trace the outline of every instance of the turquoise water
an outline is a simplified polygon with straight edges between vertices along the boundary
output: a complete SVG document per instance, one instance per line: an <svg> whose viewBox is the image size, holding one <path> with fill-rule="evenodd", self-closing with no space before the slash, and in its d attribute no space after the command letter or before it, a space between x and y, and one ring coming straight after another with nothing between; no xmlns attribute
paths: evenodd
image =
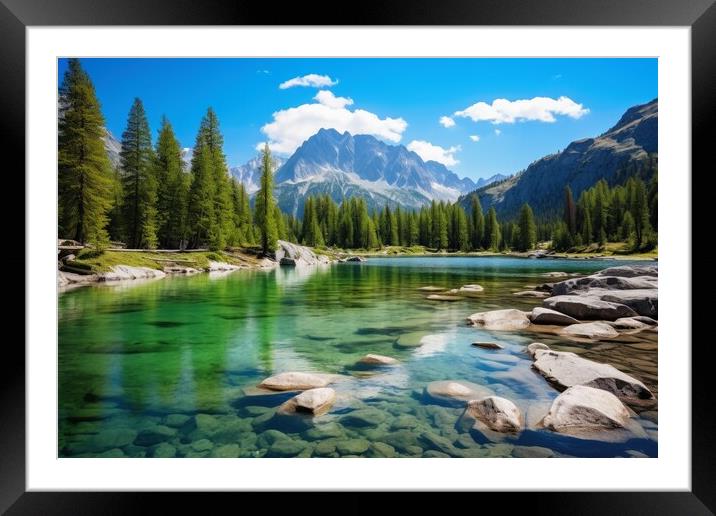
<svg viewBox="0 0 716 516"><path fill-rule="evenodd" d="M497 394L512 400L532 418L544 411L559 393L534 371L523 346L536 340L613 365L640 378L657 393L656 333L643 332L618 343L585 344L566 341L552 335L485 331L465 326L465 318L473 312L503 308L529 309L542 301L514 296L514 292L550 280L542 275L551 271L588 273L621 263L613 260L541 260L500 257L402 257L300 269L284 267L271 271L246 271L87 287L61 293L59 300L59 456L202 457L319 456L500 457L532 455L603 457L657 454L656 411L638 417L649 437L618 444L568 438L543 430L527 430L518 437L494 444L455 426L463 409L439 405L422 396L425 385L436 380L464 380L487 386ZM336 373L346 377L334 385L339 397L331 411L308 424L304 418L277 419L272 412L287 396L264 398L246 396L244 391L272 374L291 370ZM418 287L430 285L453 289L472 282L484 286L484 295L455 302L430 302ZM355 367L356 361L369 352L399 358L400 366L370 374ZM395 347L396 339L407 334L425 337L421 346L410 349ZM506 348L495 352L470 346L476 340L499 342Z"/></svg>

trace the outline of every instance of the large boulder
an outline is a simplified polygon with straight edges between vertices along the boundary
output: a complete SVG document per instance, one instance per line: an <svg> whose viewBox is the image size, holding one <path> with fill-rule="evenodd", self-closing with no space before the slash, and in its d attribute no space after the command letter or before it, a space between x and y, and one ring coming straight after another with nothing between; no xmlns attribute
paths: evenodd
<svg viewBox="0 0 716 516"><path fill-rule="evenodd" d="M284 372L265 379L259 384L259 387L276 391L304 390L325 387L331 383L333 379L331 375L316 373L294 372Z"/></svg>
<svg viewBox="0 0 716 516"><path fill-rule="evenodd" d="M501 397L495 396L489 396L481 399L469 401L465 410L465 415L462 417L469 416L475 420L473 428L485 434L487 430L502 433L516 433L521 431L524 426L524 418L518 407L511 401Z"/></svg>
<svg viewBox="0 0 716 516"><path fill-rule="evenodd" d="M532 366L551 382L562 388L567 388L577 385L583 385L608 391L630 405L643 406L653 405L655 401L653 393L640 381L608 364L599 363L581 357L571 352L561 352L537 349L534 353L535 361Z"/></svg>
<svg viewBox="0 0 716 516"><path fill-rule="evenodd" d="M480 399L495 394L489 388L466 381L452 380L446 381L435 381L428 384L424 389L423 396L426 401L448 406L461 407L471 400Z"/></svg>
<svg viewBox="0 0 716 516"><path fill-rule="evenodd" d="M543 421L544 426L556 432L579 436L592 434L596 431L624 428L629 424L630 412L615 395L603 390L581 385L576 385L566 390L555 399Z"/></svg>
<svg viewBox="0 0 716 516"><path fill-rule="evenodd" d="M631 308L623 304L610 302L591 296L563 295L559 295L548 298L543 301L543 306L581 320L614 320L624 317L630 317L638 314Z"/></svg>
<svg viewBox="0 0 716 516"><path fill-rule="evenodd" d="M549 350L550 348L545 344L537 342L534 342L529 344L526 348L528 355L533 359L535 359L536 353L541 350Z"/></svg>
<svg viewBox="0 0 716 516"><path fill-rule="evenodd" d="M653 318L658 318L658 290L654 288L651 289L617 290L609 291L590 291L590 295L594 292L594 295L603 301L625 305L631 308L636 314Z"/></svg>
<svg viewBox="0 0 716 516"><path fill-rule="evenodd" d="M574 324L567 326L560 330L560 334L572 337L578 337L591 339L610 338L616 337L620 334L611 325L604 322L593 322L587 323Z"/></svg>
<svg viewBox="0 0 716 516"><path fill-rule="evenodd" d="M142 279L163 278L167 275L163 271L145 267L137 267L122 265L117 265L112 267L109 272L100 273L97 277L98 281L116 281Z"/></svg>
<svg viewBox="0 0 716 516"><path fill-rule="evenodd" d="M291 243L283 240L277 240L276 261L283 265L299 266L325 264L330 262L326 256L315 254L310 248Z"/></svg>
<svg viewBox="0 0 716 516"><path fill-rule="evenodd" d="M297 414L303 414L317 416L326 413L331 407L335 401L336 397L335 391L332 388L325 387L306 390L282 404L278 409L277 413L286 415Z"/></svg>
<svg viewBox="0 0 716 516"><path fill-rule="evenodd" d="M623 265L607 268L597 273L597 275L627 277L634 277L647 276L658 277L658 267L653 265Z"/></svg>
<svg viewBox="0 0 716 516"><path fill-rule="evenodd" d="M561 325L566 325L579 324L578 320L570 316L549 308L541 307L534 307L530 317L532 324Z"/></svg>
<svg viewBox="0 0 716 516"><path fill-rule="evenodd" d="M484 312L480 312L470 315L467 319L470 324L481 327L488 330L502 330L507 331L524 329L530 325L530 321L525 312L514 309L503 309Z"/></svg>
<svg viewBox="0 0 716 516"><path fill-rule="evenodd" d="M564 295L576 292L585 291L596 288L608 290L652 289L658 286L658 278L653 276L636 277L606 276L602 274L595 274L595 275L574 279L570 279L554 284L553 291L553 295Z"/></svg>

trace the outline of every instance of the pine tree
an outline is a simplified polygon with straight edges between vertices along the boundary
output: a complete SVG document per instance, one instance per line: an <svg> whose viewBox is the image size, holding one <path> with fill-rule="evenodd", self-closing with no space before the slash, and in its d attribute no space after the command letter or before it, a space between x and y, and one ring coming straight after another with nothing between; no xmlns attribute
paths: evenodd
<svg viewBox="0 0 716 516"><path fill-rule="evenodd" d="M123 216L126 227L127 246L131 248L151 248L156 247L158 226L156 205L157 199L157 181L155 175L155 169L154 154L151 143L151 134L142 101L136 97L128 115L127 127L122 136L122 145L120 155L123 174Z"/></svg>
<svg viewBox="0 0 716 516"><path fill-rule="evenodd" d="M496 212L494 207L490 207L486 221L485 227L487 241L486 248L492 251L496 251L499 249L501 242L501 233L499 224L497 218Z"/></svg>
<svg viewBox="0 0 716 516"><path fill-rule="evenodd" d="M467 216L462 207L456 203L455 208L456 218L455 222L456 228L456 244L455 249L463 251L468 251L470 247L470 240L468 230Z"/></svg>
<svg viewBox="0 0 716 516"><path fill-rule="evenodd" d="M485 220L481 205L479 198L475 193L471 197L471 219L473 232L471 236L472 238L472 248L476 250L482 247L484 238L485 228Z"/></svg>
<svg viewBox="0 0 716 516"><path fill-rule="evenodd" d="M192 247L200 247L208 240L214 219L214 186L210 160L206 145L201 139L197 138L197 146L194 147L191 165L191 174L192 178L188 196L187 223L192 235Z"/></svg>
<svg viewBox="0 0 716 516"><path fill-rule="evenodd" d="M527 251L534 248L536 244L536 227L533 212L529 204L525 203L520 210L519 221L519 229L518 250L523 251Z"/></svg>
<svg viewBox="0 0 716 516"><path fill-rule="evenodd" d="M564 221L567 226L567 230L569 231L570 235L574 235L576 232L576 208L571 188L567 185L565 188L565 198Z"/></svg>
<svg viewBox="0 0 716 516"><path fill-rule="evenodd" d="M90 242L99 247L104 245L108 238L107 232L108 214L113 204L113 189L110 164L102 141L105 135L104 120L93 84L77 59L71 59L61 87L58 150L58 184L59 234L83 242Z"/></svg>
<svg viewBox="0 0 716 516"><path fill-rule="evenodd" d="M649 214L647 194L645 185L641 179L637 179L635 183L632 206L634 221L634 228L636 240L636 248L639 249L642 245L646 241L651 229L649 221Z"/></svg>
<svg viewBox="0 0 716 516"><path fill-rule="evenodd" d="M273 194L273 164L268 144L265 144L262 154L262 172L260 182L260 188L256 195L255 206L255 219L260 231L261 239L261 246L264 254L274 253L278 239L274 207L276 203Z"/></svg>
<svg viewBox="0 0 716 516"><path fill-rule="evenodd" d="M167 118L163 117L156 145L155 158L156 176L158 185L157 200L158 238L162 246L166 248L180 247L185 236L186 205L188 192L181 154L181 147Z"/></svg>

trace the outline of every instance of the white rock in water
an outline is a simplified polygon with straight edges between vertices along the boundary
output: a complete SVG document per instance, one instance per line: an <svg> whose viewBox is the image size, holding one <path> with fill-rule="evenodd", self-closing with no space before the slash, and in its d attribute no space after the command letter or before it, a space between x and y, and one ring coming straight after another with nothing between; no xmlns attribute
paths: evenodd
<svg viewBox="0 0 716 516"><path fill-rule="evenodd" d="M273 390L283 391L290 390L304 390L325 387L331 383L331 375L318 374L301 372L285 372L270 377L263 380L258 386Z"/></svg>
<svg viewBox="0 0 716 516"><path fill-rule="evenodd" d="M550 348L546 345L542 343L536 342L529 344L526 349L530 357L534 359L537 352L537 351L542 350L550 350Z"/></svg>
<svg viewBox="0 0 716 516"><path fill-rule="evenodd" d="M483 327L488 330L517 330L526 328L530 325L530 321L523 311L512 309L503 309L477 313L473 314L468 317L468 322L474 325Z"/></svg>
<svg viewBox="0 0 716 516"><path fill-rule="evenodd" d="M537 349L534 353L535 361L532 366L546 378L559 386L566 388L578 385L584 385L608 391L627 403L634 405L646 405L653 404L654 400L653 393L640 381L608 364L599 363L580 357L572 352L561 352Z"/></svg>
<svg viewBox="0 0 716 516"><path fill-rule="evenodd" d="M543 422L544 426L557 432L576 435L602 430L606 430L626 427L629 423L630 413L618 398L609 392L591 387L576 385L566 390L555 399Z"/></svg>
<svg viewBox="0 0 716 516"><path fill-rule="evenodd" d="M445 381L437 381L429 383L424 390L424 396L430 401L453 406L463 406L470 400L483 398L494 394L489 388L466 381L456 380L449 380Z"/></svg>
<svg viewBox="0 0 716 516"><path fill-rule="evenodd" d="M593 339L617 337L619 334L612 326L604 322L593 322L591 323L583 323L567 326L560 330L560 334L569 336Z"/></svg>
<svg viewBox="0 0 716 516"><path fill-rule="evenodd" d="M122 265L116 265L111 268L111 271L98 274L98 281L115 281L141 279L159 278L163 278L167 275L162 271L145 267L137 267Z"/></svg>
<svg viewBox="0 0 716 516"><path fill-rule="evenodd" d="M277 240L276 261L282 265L287 265L296 266L326 264L330 262L326 256L315 254L310 248L291 243L283 240Z"/></svg>
<svg viewBox="0 0 716 516"><path fill-rule="evenodd" d="M379 365L377 366L386 365L395 365L400 362L394 358L376 354L367 354L366 356L362 357L359 361L360 364L371 365Z"/></svg>
<svg viewBox="0 0 716 516"><path fill-rule="evenodd" d="M279 407L278 412L285 414L301 413L310 414L315 416L323 414L329 410L335 401L336 397L336 392L331 388L326 387L322 388L316 388L307 390L287 401Z"/></svg>
<svg viewBox="0 0 716 516"><path fill-rule="evenodd" d="M476 400L469 401L465 411L476 419L475 430L484 430L483 425L488 429L496 432L505 433L515 433L521 431L524 425L524 419L520 410L514 403L507 399L496 396L491 396Z"/></svg>

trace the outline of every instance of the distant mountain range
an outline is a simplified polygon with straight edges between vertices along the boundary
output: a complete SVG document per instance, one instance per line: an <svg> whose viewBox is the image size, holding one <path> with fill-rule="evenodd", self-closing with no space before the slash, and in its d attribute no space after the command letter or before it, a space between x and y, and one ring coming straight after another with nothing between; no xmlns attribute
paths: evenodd
<svg viewBox="0 0 716 516"><path fill-rule="evenodd" d="M658 99L628 109L616 124L600 136L578 140L571 143L562 151L542 158L534 162L523 171L494 184L482 187L459 199L463 206L469 209L471 193L478 193L484 211L494 206L499 216L508 219L516 216L520 208L525 202L529 203L538 217L559 215L562 209L565 184L569 185L576 200L580 193L602 179L613 185L626 179L628 175L640 170L649 170L650 161L656 159L658 151Z"/></svg>
<svg viewBox="0 0 716 516"><path fill-rule="evenodd" d="M538 217L557 215L561 209L564 186L569 184L575 197L602 178L613 184L624 179L625 171L638 169L658 155L658 103L656 99L648 103L630 108L613 127L598 137L573 141L562 151L537 160L522 171L510 176L499 174L473 182L470 178L461 178L438 162L425 160L402 145L389 145L369 135L353 135L323 128L308 139L287 159L274 156L275 192L280 208L285 212L301 217L305 200L309 196L329 194L337 203L350 196L360 196L366 199L369 209L379 209L386 205L417 209L433 200L458 201L469 209L471 193L479 195L484 211L493 205L500 217L509 219L515 216L523 203L529 202ZM245 185L249 194L254 194L258 189L261 167L260 156L242 165L230 168L231 175ZM119 167L120 142L107 130L105 144L111 163ZM191 160L192 148L182 150L182 158L188 169Z"/></svg>

